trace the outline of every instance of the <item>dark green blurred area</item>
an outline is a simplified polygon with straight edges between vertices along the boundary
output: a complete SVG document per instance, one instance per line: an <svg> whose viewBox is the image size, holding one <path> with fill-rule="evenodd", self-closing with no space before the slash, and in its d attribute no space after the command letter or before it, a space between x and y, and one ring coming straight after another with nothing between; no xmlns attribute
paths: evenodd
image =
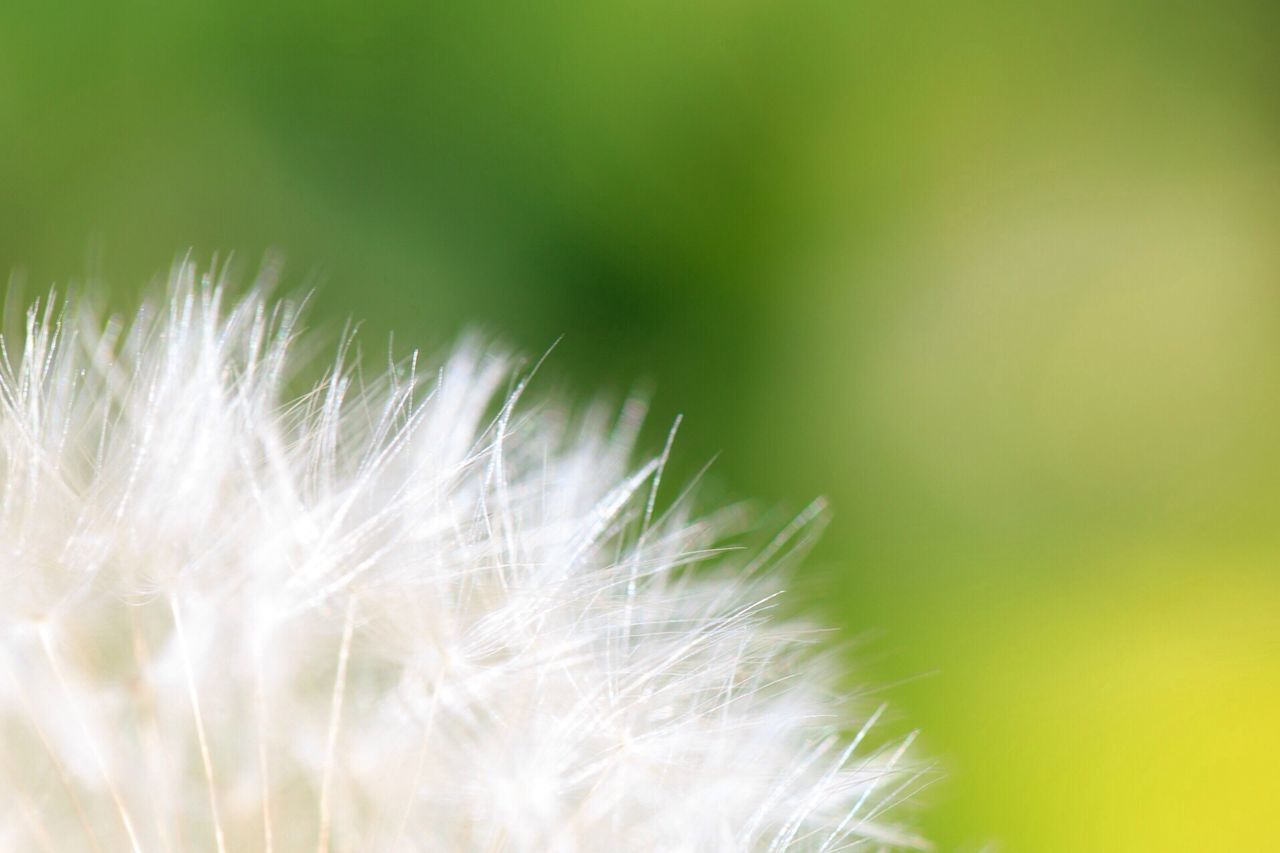
<svg viewBox="0 0 1280 853"><path fill-rule="evenodd" d="M717 489L797 510L818 493L832 498L834 521L800 584L849 637L879 630L861 649L864 677L883 684L930 672L885 694L948 771L920 818L941 849L1182 850L1280 848L1272 807L1280 748L1280 534L1280 136L1277 8L1267 2L1029 4L825 2L351 4L305 3L7 4L0 14L0 263L34 296L53 283L104 281L120 307L189 247L201 261L234 249L248 279L269 248L287 257L287 288L317 287L313 317L335 332L348 315L364 319L364 347L438 345L477 325L534 354L564 335L547 369L580 394L654 386L652 446L683 411L676 475L689 476L716 452Z"/></svg>

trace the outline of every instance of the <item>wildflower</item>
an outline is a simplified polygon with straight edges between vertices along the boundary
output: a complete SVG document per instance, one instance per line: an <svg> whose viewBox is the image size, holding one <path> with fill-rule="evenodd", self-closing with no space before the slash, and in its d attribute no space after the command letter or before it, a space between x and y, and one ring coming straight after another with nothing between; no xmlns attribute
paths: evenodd
<svg viewBox="0 0 1280 853"><path fill-rule="evenodd" d="M868 748L874 717L859 716L834 698L833 675L805 626L773 616L772 569L812 525L810 511L759 555L717 550L734 521L729 512L700 515L659 493L667 453L633 464L638 406L576 414L550 402L530 404L510 358L471 340L430 371L415 357L369 377L344 345L323 381L295 400L286 391L297 379L298 308L253 291L232 305L224 288L186 264L176 269L163 302L146 306L128 323L50 299L28 313L24 340L0 349L0 812L0 845L13 850L469 850L556 851L831 850L920 844L884 815L920 779L904 758L905 743Z"/></svg>

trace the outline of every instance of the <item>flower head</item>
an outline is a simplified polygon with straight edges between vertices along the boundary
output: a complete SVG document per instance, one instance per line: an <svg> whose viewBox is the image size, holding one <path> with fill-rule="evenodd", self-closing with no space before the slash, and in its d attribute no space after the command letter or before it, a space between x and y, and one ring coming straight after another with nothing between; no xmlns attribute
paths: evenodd
<svg viewBox="0 0 1280 853"><path fill-rule="evenodd" d="M236 302L187 263L176 269L164 301L146 305L127 323L51 299L29 312L23 340L7 339L0 355L0 810L0 841L7 849L94 850L821 850L919 844L884 814L918 783L901 743L868 748L869 717L836 698L833 675L807 626L776 617L772 567L810 527L808 512L760 554L720 550L734 513L695 514L686 500L659 496L666 455L632 461L639 408L573 410L525 400L526 379L502 353L470 341L430 370L415 357L370 376L344 348L321 383L295 399L297 308L254 291Z"/></svg>

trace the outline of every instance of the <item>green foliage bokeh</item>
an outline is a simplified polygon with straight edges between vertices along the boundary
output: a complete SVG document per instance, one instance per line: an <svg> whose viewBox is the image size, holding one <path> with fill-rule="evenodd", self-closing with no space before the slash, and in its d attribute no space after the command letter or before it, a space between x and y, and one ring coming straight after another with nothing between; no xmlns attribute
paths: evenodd
<svg viewBox="0 0 1280 853"><path fill-rule="evenodd" d="M992 840L1017 851L1262 849L1280 844L1270 807L1280 707L1280 576L1277 569L1280 384L1280 135L1275 112L1277 17L1269 3L764 2L430 3L7 3L0 13L0 266L28 296L71 281L105 288L120 308L187 249L202 261L234 251L248 278L269 250L286 257L286 289L316 288L312 317L332 329L360 317L364 345L438 346L476 325L536 354L564 335L547 370L582 394L653 385L653 447L677 412L685 413L675 471L686 478L717 452L716 488L797 510L818 493L831 497L834 519L800 586L848 636L880 632L860 645L862 668L948 771L920 820L942 849L975 849Z"/></svg>

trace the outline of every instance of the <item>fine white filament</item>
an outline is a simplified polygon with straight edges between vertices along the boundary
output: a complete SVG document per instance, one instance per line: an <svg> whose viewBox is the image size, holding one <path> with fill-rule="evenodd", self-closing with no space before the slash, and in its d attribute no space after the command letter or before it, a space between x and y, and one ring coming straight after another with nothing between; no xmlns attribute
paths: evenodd
<svg viewBox="0 0 1280 853"><path fill-rule="evenodd" d="M220 284L180 264L164 296L126 322L53 297L28 312L24 330L0 347L0 849L19 851L644 851L833 850L922 846L886 811L915 792L923 779L903 740L871 746L875 718L836 695L836 677L809 627L776 615L775 571L809 538L817 512L807 512L759 554L720 547L740 526L737 509L696 515L685 497L658 494L666 456L633 462L642 405L575 410L522 399L527 380L504 355L471 341L430 371L414 357L368 376L345 343L324 379L298 397L297 306L268 301L260 287L233 302Z"/></svg>

